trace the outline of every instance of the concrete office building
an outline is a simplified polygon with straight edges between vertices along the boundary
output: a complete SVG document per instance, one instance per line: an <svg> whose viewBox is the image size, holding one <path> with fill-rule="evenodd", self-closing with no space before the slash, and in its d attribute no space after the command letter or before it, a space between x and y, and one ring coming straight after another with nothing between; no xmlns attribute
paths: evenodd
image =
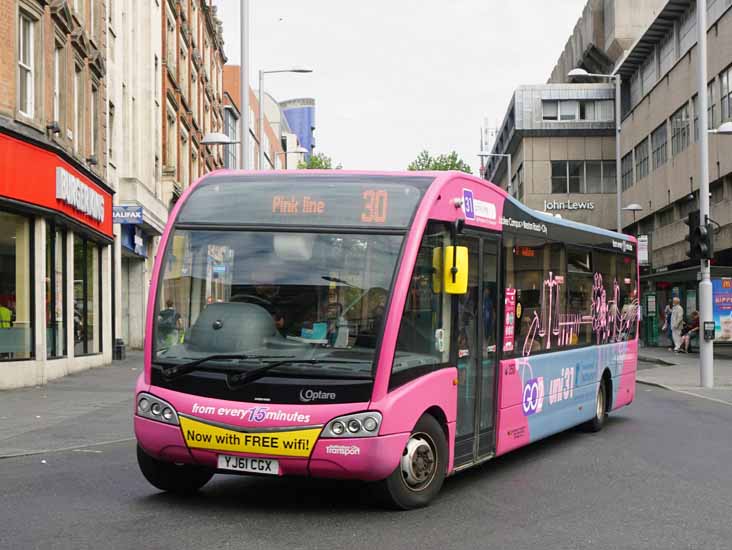
<svg viewBox="0 0 732 550"><path fill-rule="evenodd" d="M0 0L0 160L0 362L0 389L40 384L69 373L110 362L112 354L112 197L114 192L106 178L106 20L105 3L100 0L56 1Z"/></svg>
<svg viewBox="0 0 732 550"><path fill-rule="evenodd" d="M162 104L162 46L161 27L164 4L154 2L144 3L111 2L106 20L108 28L107 57L108 81L108 154L107 177L116 190L115 205L125 207L127 216L117 216L115 226L114 280L115 302L114 336L130 348L142 348L144 340L145 317L150 278L158 241L167 220L168 208L164 201L161 173L162 145L161 130Z"/></svg>
<svg viewBox="0 0 732 550"><path fill-rule="evenodd" d="M616 189L613 86L604 84L570 85L548 84L531 86L520 86L514 94L493 146L492 154L511 154L512 172L509 185L507 158L501 157L490 157L486 159L485 177L505 189L510 189L511 193L531 208L563 216L573 220L605 227L615 227L614 209Z"/></svg>
<svg viewBox="0 0 732 550"><path fill-rule="evenodd" d="M512 155L511 187L513 194L532 208L553 213L572 220L614 229L616 197L614 86L610 83L569 84L567 73L575 67L582 67L590 72L609 73L657 14L665 0L589 0L553 71L547 84L519 87L514 93L501 126L496 131L491 153ZM486 178L508 189L507 162L506 157L489 157L484 160Z"/></svg>
<svg viewBox="0 0 732 550"><path fill-rule="evenodd" d="M688 226L683 222L690 212L698 209L699 170L697 78L697 15L694 1L669 0L625 57L617 70L623 77L623 121L622 126L623 204L637 203L643 208L634 225L632 215L624 214L625 232L650 235L650 270L642 275L644 292L657 291L657 304L662 306L674 294L679 295L687 312L697 309L697 277L700 263L691 261L686 257ZM713 129L732 118L732 0L708 0L708 69L709 127ZM712 277L732 276L732 136L711 135L709 147L709 158L711 217L720 227L715 239L715 258L712 264Z"/></svg>

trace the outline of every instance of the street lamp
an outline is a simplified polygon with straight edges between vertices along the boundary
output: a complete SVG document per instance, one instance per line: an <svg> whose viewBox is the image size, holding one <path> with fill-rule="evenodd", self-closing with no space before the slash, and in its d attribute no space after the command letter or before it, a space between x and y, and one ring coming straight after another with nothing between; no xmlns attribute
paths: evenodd
<svg viewBox="0 0 732 550"><path fill-rule="evenodd" d="M306 68L294 68L290 69L270 70L259 70L259 88L258 92L259 110L258 124L259 144L259 156L258 154L259 170L263 169L264 152L262 147L264 128L264 115L263 100L264 78L264 74L287 73L297 73L301 74L308 73L312 73L312 69Z"/></svg>
<svg viewBox="0 0 732 550"><path fill-rule="evenodd" d="M308 153L308 150L301 146L299 146L293 150L289 151L290 150L276 151L274 152L275 156L278 155L285 155L285 168L287 168L287 159L288 159L287 155L290 154L304 155L304 154Z"/></svg>
<svg viewBox="0 0 732 550"><path fill-rule="evenodd" d="M507 189L509 194L513 195L512 184L512 155L503 153L491 153L482 151L477 155L482 158L485 157L491 157L506 158L507 160L508 175L507 178Z"/></svg>
<svg viewBox="0 0 732 550"><path fill-rule="evenodd" d="M623 211L629 211L633 213L633 223L635 226L636 220L636 212L639 212L643 210L642 206L636 203L632 203L622 208Z"/></svg>
<svg viewBox="0 0 732 550"><path fill-rule="evenodd" d="M707 133L713 134L732 135L732 122L724 122L719 128L715 129L710 129Z"/></svg>
<svg viewBox="0 0 732 550"><path fill-rule="evenodd" d="M615 107L616 129L616 222L616 230L622 233L622 202L621 145L620 141L621 129L621 77L619 73L614 75L590 73L581 68L575 68L568 73L568 77L595 77L615 81Z"/></svg>

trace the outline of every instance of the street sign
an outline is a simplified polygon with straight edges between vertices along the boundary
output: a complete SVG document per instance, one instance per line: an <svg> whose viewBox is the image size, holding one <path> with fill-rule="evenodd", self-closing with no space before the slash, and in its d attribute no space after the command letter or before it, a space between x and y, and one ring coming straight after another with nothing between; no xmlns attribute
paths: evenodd
<svg viewBox="0 0 732 550"><path fill-rule="evenodd" d="M638 235L638 254L639 262L641 266L646 266L650 265L649 248L649 235Z"/></svg>
<svg viewBox="0 0 732 550"><path fill-rule="evenodd" d="M143 220L143 206L113 206L112 214L113 216L113 224L142 224Z"/></svg>
<svg viewBox="0 0 732 550"><path fill-rule="evenodd" d="M707 321L704 324L704 341L713 341L715 337L715 323Z"/></svg>

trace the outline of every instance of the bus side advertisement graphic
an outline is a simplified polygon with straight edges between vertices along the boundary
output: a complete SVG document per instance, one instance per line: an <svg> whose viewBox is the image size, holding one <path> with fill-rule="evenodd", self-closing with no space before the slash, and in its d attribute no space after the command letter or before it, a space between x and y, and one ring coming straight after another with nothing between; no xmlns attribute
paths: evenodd
<svg viewBox="0 0 732 550"><path fill-rule="evenodd" d="M290 431L243 433L211 425L184 417L180 417L180 423L185 441L190 448L259 454L264 455L298 457L309 457L320 433L321 428L312 428Z"/></svg>

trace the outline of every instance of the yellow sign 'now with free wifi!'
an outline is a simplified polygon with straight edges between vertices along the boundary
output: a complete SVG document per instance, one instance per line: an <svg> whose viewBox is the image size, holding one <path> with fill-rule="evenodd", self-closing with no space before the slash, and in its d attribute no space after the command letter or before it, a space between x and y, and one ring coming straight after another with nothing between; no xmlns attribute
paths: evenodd
<svg viewBox="0 0 732 550"><path fill-rule="evenodd" d="M275 456L304 457L309 457L322 428L311 428L281 431L247 433L223 428L181 416L179 420L185 441L190 448L247 453Z"/></svg>

